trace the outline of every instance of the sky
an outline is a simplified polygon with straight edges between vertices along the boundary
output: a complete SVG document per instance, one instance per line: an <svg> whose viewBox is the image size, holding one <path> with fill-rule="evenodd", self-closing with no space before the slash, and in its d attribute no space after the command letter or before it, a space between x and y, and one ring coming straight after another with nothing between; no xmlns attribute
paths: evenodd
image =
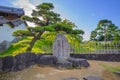
<svg viewBox="0 0 120 80"><path fill-rule="evenodd" d="M3 6L16 7L23 8L25 10L25 14L30 16L31 11L33 10L31 9L35 9L35 6L42 3L43 2L49 2L53 3L55 7L54 11L60 14L61 14L61 18L63 19L67 19L73 22L77 25L79 29L81 29L85 31L85 32L84 36L83 34L84 40L89 40L90 35L91 31L95 29L97 25L99 20L106 19L110 20L116 25L120 28L120 0L0 0L0 5ZM33 25L32 23L31 25Z"/></svg>

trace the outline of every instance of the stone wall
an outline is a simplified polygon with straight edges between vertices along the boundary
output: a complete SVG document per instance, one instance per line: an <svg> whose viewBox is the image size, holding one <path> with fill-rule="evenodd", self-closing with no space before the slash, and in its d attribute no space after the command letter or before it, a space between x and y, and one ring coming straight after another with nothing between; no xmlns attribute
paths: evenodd
<svg viewBox="0 0 120 80"><path fill-rule="evenodd" d="M56 64L53 62L57 62L56 59L57 61L56 57L55 57L51 55L36 54L30 53L22 53L24 54L20 54L14 57L13 56L9 56L1 58L0 59L0 72L4 72L17 71L22 70L36 64L38 64L42 65L43 63L43 66L45 62L46 64L44 65L50 65L54 64L52 65Z"/></svg>
<svg viewBox="0 0 120 80"><path fill-rule="evenodd" d="M96 60L103 61L107 61L120 62L120 54L71 54L71 57L79 58L83 58L89 60Z"/></svg>
<svg viewBox="0 0 120 80"><path fill-rule="evenodd" d="M1 58L0 59L0 72L3 72L16 71L22 70L36 64L45 65L51 65L51 66L55 65L56 61L57 63L57 58L52 55L40 54L26 53L22 53L24 54L20 54L14 57L13 56L9 56ZM71 57L80 58L82 58L90 60L94 60L109 61L115 61L120 62L120 54L71 54Z"/></svg>

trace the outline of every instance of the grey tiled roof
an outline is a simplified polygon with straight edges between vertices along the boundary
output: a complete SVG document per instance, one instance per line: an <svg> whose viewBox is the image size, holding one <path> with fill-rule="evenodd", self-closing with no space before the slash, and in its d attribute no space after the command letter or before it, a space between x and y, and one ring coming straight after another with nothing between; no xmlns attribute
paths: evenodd
<svg viewBox="0 0 120 80"><path fill-rule="evenodd" d="M10 21L10 23L14 26L12 27L17 26L18 26L24 23L24 21L20 19L18 19L14 20Z"/></svg>
<svg viewBox="0 0 120 80"><path fill-rule="evenodd" d="M19 18L14 20L8 20L2 16L0 16L0 25L8 23L8 25L9 23L11 27L15 27L20 25L26 22L24 22L24 21Z"/></svg>
<svg viewBox="0 0 120 80"><path fill-rule="evenodd" d="M18 14L16 15L20 16L24 15L24 10L22 8L18 8L8 7L0 6L0 12L10 13L14 14Z"/></svg>

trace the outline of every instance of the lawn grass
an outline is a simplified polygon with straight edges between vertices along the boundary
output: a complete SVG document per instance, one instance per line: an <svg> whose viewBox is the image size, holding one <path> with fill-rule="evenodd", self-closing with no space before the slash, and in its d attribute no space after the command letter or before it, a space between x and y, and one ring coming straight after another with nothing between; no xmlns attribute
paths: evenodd
<svg viewBox="0 0 120 80"><path fill-rule="evenodd" d="M120 71L120 67L119 66L117 67L113 67L109 65L101 63L102 64L98 64L103 67L107 70L114 73L115 72Z"/></svg>
<svg viewBox="0 0 120 80"><path fill-rule="evenodd" d="M29 44L32 39L32 37L26 37L22 38L19 42L11 44L9 48L5 51L1 53L0 52L0 57L10 56L14 56L18 54L26 52L26 50L29 46ZM33 52L37 54L38 53L44 53L42 54L47 53L51 53L52 51L52 45L50 44L53 44L49 41L45 40L38 40L35 44L31 52Z"/></svg>

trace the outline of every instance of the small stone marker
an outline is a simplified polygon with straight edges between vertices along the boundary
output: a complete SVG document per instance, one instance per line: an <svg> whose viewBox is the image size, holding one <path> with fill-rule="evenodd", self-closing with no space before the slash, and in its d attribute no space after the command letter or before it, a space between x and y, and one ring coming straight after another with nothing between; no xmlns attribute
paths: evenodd
<svg viewBox="0 0 120 80"><path fill-rule="evenodd" d="M67 39L66 38L63 34L58 34L55 39L53 46L53 55L57 57L58 61L65 61L66 59L70 58L70 44L69 44Z"/></svg>

